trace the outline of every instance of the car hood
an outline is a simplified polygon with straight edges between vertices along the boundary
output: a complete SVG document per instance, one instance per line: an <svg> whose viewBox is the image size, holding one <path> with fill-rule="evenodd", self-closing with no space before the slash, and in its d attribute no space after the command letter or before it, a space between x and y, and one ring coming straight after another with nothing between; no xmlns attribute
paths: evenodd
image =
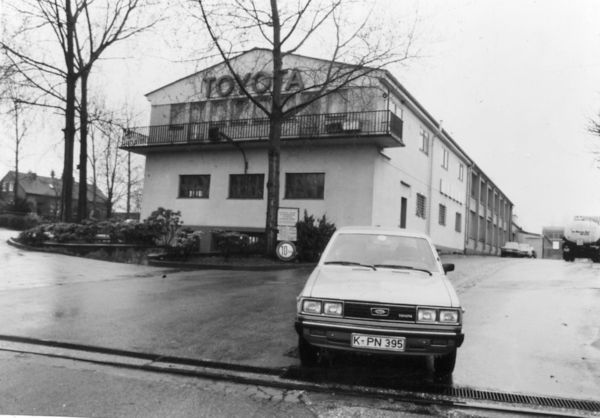
<svg viewBox="0 0 600 418"><path fill-rule="evenodd" d="M442 306L458 306L458 300L452 287L443 274L435 273L431 276L423 271L379 269L377 271L370 269L341 266L322 266L315 269L303 293L304 297L324 298L399 304Z"/></svg>

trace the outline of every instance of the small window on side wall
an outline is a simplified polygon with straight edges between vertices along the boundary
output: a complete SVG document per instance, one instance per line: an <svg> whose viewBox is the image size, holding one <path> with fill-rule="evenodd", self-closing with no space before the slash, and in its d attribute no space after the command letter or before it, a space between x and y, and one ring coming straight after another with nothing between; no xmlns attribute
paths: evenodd
<svg viewBox="0 0 600 418"><path fill-rule="evenodd" d="M426 198L424 195L417 193L416 200L416 216L423 219L426 219Z"/></svg>
<svg viewBox="0 0 600 418"><path fill-rule="evenodd" d="M210 175L180 175L179 187L179 191L178 198L209 198L210 180Z"/></svg>
<svg viewBox="0 0 600 418"><path fill-rule="evenodd" d="M254 174L234 175L230 175L229 188L229 199L263 199L264 185L264 174Z"/></svg>
<svg viewBox="0 0 600 418"><path fill-rule="evenodd" d="M420 151L427 155L429 155L429 141L430 137L428 132L423 128L421 128L420 132L421 140Z"/></svg>
<svg viewBox="0 0 600 418"><path fill-rule="evenodd" d="M324 199L324 185L325 173L286 173L285 184L285 199Z"/></svg>

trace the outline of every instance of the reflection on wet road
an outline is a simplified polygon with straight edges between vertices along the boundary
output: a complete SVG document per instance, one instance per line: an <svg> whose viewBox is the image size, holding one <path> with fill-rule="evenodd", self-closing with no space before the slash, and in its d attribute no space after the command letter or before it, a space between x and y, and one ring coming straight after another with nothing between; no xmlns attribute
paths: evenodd
<svg viewBox="0 0 600 418"><path fill-rule="evenodd" d="M0 279L0 334L37 338L199 359L267 367L289 367L288 375L301 379L393 388L451 384L434 380L428 361L423 358L383 360L342 355L333 357L326 368L300 369L295 351L297 336L293 328L297 295L310 271L298 270L261 272L219 271L178 272L144 266L125 265L50 254L23 252L6 245L5 240L11 233L0 230L0 259L3 263ZM453 256L445 260L456 264L456 271L449 274L466 309L464 328L465 342L459 350L452 384L461 387L593 399L600 398L600 303L600 265L583 260L573 263L556 260L533 260Z"/></svg>

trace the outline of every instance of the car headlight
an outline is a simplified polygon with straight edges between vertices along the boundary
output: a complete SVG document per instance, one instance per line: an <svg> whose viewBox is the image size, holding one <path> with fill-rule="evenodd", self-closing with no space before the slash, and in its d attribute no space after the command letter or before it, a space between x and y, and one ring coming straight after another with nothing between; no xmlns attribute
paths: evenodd
<svg viewBox="0 0 600 418"><path fill-rule="evenodd" d="M440 310L440 312L439 321L443 323L458 323L459 321L459 315L458 311L452 310Z"/></svg>
<svg viewBox="0 0 600 418"><path fill-rule="evenodd" d="M326 315L342 316L342 303L338 302L324 302L323 313Z"/></svg>
<svg viewBox="0 0 600 418"><path fill-rule="evenodd" d="M420 322L435 322L436 320L436 311L435 309L423 308L419 308L417 312L417 321Z"/></svg>
<svg viewBox="0 0 600 418"><path fill-rule="evenodd" d="M321 311L322 305L321 301L313 300L304 300L302 304L302 311L306 313L315 314L321 314Z"/></svg>

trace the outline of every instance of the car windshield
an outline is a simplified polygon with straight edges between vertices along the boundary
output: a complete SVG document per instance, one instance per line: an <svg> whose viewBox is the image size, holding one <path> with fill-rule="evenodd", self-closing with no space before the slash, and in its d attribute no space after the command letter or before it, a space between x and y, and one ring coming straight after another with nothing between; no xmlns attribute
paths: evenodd
<svg viewBox="0 0 600 418"><path fill-rule="evenodd" d="M415 269L429 271L440 271L433 252L428 240L418 237L377 234L353 233L343 233L336 236L323 260L324 264L331 264L364 265L368 267L385 268Z"/></svg>
<svg viewBox="0 0 600 418"><path fill-rule="evenodd" d="M506 248L519 249L519 244L515 242L506 242L506 243L504 247Z"/></svg>

